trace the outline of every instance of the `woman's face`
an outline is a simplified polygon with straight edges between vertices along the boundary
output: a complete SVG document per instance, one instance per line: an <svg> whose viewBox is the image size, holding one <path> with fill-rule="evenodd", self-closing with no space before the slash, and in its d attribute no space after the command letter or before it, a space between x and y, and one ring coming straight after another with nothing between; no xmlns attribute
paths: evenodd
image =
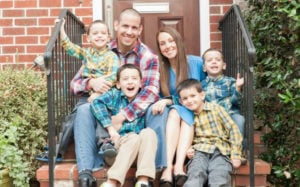
<svg viewBox="0 0 300 187"><path fill-rule="evenodd" d="M169 33L165 32L160 32L157 39L159 44L159 49L162 55L167 58L171 61L173 59L177 56L177 46L174 39Z"/></svg>

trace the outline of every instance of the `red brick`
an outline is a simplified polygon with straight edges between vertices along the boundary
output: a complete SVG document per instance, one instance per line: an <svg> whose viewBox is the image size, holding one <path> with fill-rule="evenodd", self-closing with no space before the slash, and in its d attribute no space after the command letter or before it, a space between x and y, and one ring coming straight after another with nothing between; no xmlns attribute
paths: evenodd
<svg viewBox="0 0 300 187"><path fill-rule="evenodd" d="M260 159L255 159L254 170L255 170L255 174L260 174L265 175L270 174L271 170L271 165L268 163ZM249 161L247 164L242 166L234 171L238 173L236 174L243 175L248 175L250 174L250 170Z"/></svg>
<svg viewBox="0 0 300 187"><path fill-rule="evenodd" d="M92 16L92 8L76 8L75 11L75 15L78 16Z"/></svg>
<svg viewBox="0 0 300 187"><path fill-rule="evenodd" d="M210 0L210 4L219 4L217 5L224 4L232 4L233 2L233 0Z"/></svg>
<svg viewBox="0 0 300 187"><path fill-rule="evenodd" d="M34 44L38 43L38 38L35 36L16 36L15 41L16 44Z"/></svg>
<svg viewBox="0 0 300 187"><path fill-rule="evenodd" d="M28 27L27 30L27 35L49 35L49 28L47 27Z"/></svg>
<svg viewBox="0 0 300 187"><path fill-rule="evenodd" d="M19 55L18 58L18 62L33 62L36 57L36 55L31 55L28 54L24 55Z"/></svg>
<svg viewBox="0 0 300 187"><path fill-rule="evenodd" d="M6 63L13 62L13 55L10 55L6 54L4 55L0 55L0 63Z"/></svg>
<svg viewBox="0 0 300 187"><path fill-rule="evenodd" d="M232 176L232 181L233 181L235 185L233 186L250 186L250 177L247 175L238 175L236 176ZM255 186L267 186L267 180L266 175L255 175Z"/></svg>
<svg viewBox="0 0 300 187"><path fill-rule="evenodd" d="M253 139L254 137L254 144L261 144L262 143L261 138L262 134L258 131L255 131L253 137L254 135Z"/></svg>
<svg viewBox="0 0 300 187"><path fill-rule="evenodd" d="M3 28L3 35L25 35L25 29L23 28Z"/></svg>
<svg viewBox="0 0 300 187"><path fill-rule="evenodd" d="M40 0L40 7L60 7L63 5L60 3L64 1L59 0Z"/></svg>
<svg viewBox="0 0 300 187"><path fill-rule="evenodd" d="M37 7L37 0L17 0L16 2L15 0L15 5L13 5L17 8L23 8L27 7L25 8L32 7Z"/></svg>
<svg viewBox="0 0 300 187"><path fill-rule="evenodd" d="M3 13L3 17L21 17L25 16L25 11L23 10L5 10L4 8Z"/></svg>
<svg viewBox="0 0 300 187"><path fill-rule="evenodd" d="M27 17L37 17L44 16L48 16L48 9L27 9L26 12Z"/></svg>
<svg viewBox="0 0 300 187"><path fill-rule="evenodd" d="M222 19L223 15L211 15L210 18L210 23L219 23L220 19Z"/></svg>
<svg viewBox="0 0 300 187"><path fill-rule="evenodd" d="M12 26L12 21L14 20L10 19L0 19L0 25L1 27L6 26Z"/></svg>
<svg viewBox="0 0 300 187"><path fill-rule="evenodd" d="M28 26L37 25L37 19L35 18L31 18L27 19L24 18L20 19L15 19L15 25L18 26Z"/></svg>
<svg viewBox="0 0 300 187"><path fill-rule="evenodd" d="M25 48L23 47L25 46L20 46L14 45L16 46L4 46L2 47L2 51L4 54L7 53L24 53Z"/></svg>
<svg viewBox="0 0 300 187"><path fill-rule="evenodd" d="M0 5L1 9L10 8L14 7L13 6L13 1L9 0L9 1L2 0L1 2L0 0Z"/></svg>
<svg viewBox="0 0 300 187"><path fill-rule="evenodd" d="M231 7L231 5L227 6L222 6L223 12L224 15Z"/></svg>
<svg viewBox="0 0 300 187"><path fill-rule="evenodd" d="M213 48L222 49L222 42L220 41L211 41L211 47Z"/></svg>
<svg viewBox="0 0 300 187"><path fill-rule="evenodd" d="M23 70L25 66L25 64L17 64L14 62L12 63L4 64L2 65L2 69L9 68L18 69L19 70Z"/></svg>
<svg viewBox="0 0 300 187"><path fill-rule="evenodd" d="M60 14L60 12L63 10L60 8L58 9L52 8L50 10L50 16L57 18Z"/></svg>
<svg viewBox="0 0 300 187"><path fill-rule="evenodd" d="M41 46L36 45L34 46L29 46L25 47L27 48L27 53L44 53L45 51L46 46L44 45L39 45Z"/></svg>
<svg viewBox="0 0 300 187"><path fill-rule="evenodd" d="M42 26L54 26L55 22L56 17L55 19L54 17L52 18L39 18L39 25Z"/></svg>
<svg viewBox="0 0 300 187"><path fill-rule="evenodd" d="M93 18L91 17L85 17L81 19L83 20L81 21L85 24L83 25L89 25L93 20Z"/></svg>
<svg viewBox="0 0 300 187"><path fill-rule="evenodd" d="M219 6L210 6L210 14L220 14L221 12L220 8L222 7Z"/></svg>
<svg viewBox="0 0 300 187"><path fill-rule="evenodd" d="M49 40L50 36L41 36L39 37L40 39L40 43L43 44L47 44Z"/></svg>
<svg viewBox="0 0 300 187"><path fill-rule="evenodd" d="M211 31L210 37L212 41L221 41L221 39L222 37L220 32L218 32L212 33Z"/></svg>
<svg viewBox="0 0 300 187"><path fill-rule="evenodd" d="M64 7L78 7L80 5L79 0L67 0L69 1L64 1Z"/></svg>
<svg viewBox="0 0 300 187"><path fill-rule="evenodd" d="M13 42L13 37L0 37L0 40L2 45L5 44L12 44Z"/></svg>

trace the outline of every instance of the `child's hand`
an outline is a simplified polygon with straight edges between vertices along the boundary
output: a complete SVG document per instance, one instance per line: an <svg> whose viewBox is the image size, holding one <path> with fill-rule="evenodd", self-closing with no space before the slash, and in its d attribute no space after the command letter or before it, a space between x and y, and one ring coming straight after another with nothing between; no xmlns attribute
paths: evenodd
<svg viewBox="0 0 300 187"><path fill-rule="evenodd" d="M186 153L186 156L190 159L192 159L194 157L195 151L192 147L188 149Z"/></svg>
<svg viewBox="0 0 300 187"><path fill-rule="evenodd" d="M114 143L115 143L120 139L120 135L116 130L115 128L111 126L112 127L108 127L108 129L107 129L110 136L110 140Z"/></svg>
<svg viewBox="0 0 300 187"><path fill-rule="evenodd" d="M241 164L241 160L239 159L231 159L232 164L235 169L239 168Z"/></svg>
<svg viewBox="0 0 300 187"><path fill-rule="evenodd" d="M236 83L236 90L239 92L241 92L241 89L244 84L244 78L240 76L240 73L237 74Z"/></svg>

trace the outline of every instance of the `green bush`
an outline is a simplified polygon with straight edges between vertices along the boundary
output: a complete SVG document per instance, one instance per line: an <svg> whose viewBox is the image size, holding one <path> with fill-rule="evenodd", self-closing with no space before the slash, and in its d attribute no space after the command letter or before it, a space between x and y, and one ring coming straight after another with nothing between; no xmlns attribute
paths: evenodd
<svg viewBox="0 0 300 187"><path fill-rule="evenodd" d="M0 155L0 168L9 168L9 174L14 180L14 185L19 187L29 186L29 179L35 177L35 173L38 167L38 163L33 157L40 152L41 147L46 146L47 128L47 96L46 79L42 74L28 69L23 70L5 69L0 72Z"/></svg>
<svg viewBox="0 0 300 187"><path fill-rule="evenodd" d="M272 163L272 172L269 177L269 181L280 186L298 186L300 183L300 91L300 7L299 0L248 0L249 8L246 18L257 53L257 62L255 65L256 95L255 104L255 117L264 122L264 125L270 130L264 137L264 141L269 150L266 153L261 155L261 158Z"/></svg>

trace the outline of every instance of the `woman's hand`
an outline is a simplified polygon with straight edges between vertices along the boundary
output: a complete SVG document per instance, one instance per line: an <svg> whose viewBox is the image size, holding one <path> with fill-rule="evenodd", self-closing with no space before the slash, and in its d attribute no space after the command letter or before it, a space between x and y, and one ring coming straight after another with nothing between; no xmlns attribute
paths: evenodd
<svg viewBox="0 0 300 187"><path fill-rule="evenodd" d="M192 159L194 157L195 151L192 147L188 149L186 153L186 156L190 159Z"/></svg>
<svg viewBox="0 0 300 187"><path fill-rule="evenodd" d="M167 105L172 103L172 100L170 99L162 99L153 104L152 108L152 112L154 116L155 115L163 113L163 112Z"/></svg>

